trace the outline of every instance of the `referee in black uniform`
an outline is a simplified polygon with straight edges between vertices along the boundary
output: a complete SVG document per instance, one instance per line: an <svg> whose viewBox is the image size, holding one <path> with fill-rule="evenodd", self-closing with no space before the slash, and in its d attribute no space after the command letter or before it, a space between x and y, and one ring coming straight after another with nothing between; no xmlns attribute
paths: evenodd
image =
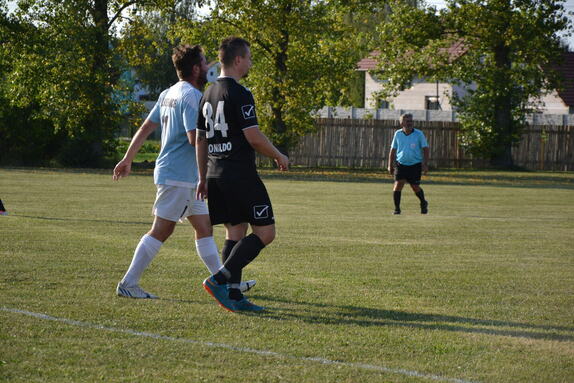
<svg viewBox="0 0 574 383"><path fill-rule="evenodd" d="M265 246L272 242L275 236L275 226L272 206L267 192L257 173L255 161L255 151L274 159L280 170L288 170L288 158L280 152L259 129L253 94L237 82L249 72L251 65L250 45L246 40L236 37L229 37L222 42L219 49L219 58L222 65L221 75L214 84L207 89L200 103L196 140L196 149L199 172L199 182L197 188L197 198L207 198L212 225L224 224L226 231L226 240L222 250L223 266L220 271L203 282L204 288L228 311L259 311L264 309L252 303L239 291L242 269L254 259ZM246 236L249 225L253 232Z"/></svg>

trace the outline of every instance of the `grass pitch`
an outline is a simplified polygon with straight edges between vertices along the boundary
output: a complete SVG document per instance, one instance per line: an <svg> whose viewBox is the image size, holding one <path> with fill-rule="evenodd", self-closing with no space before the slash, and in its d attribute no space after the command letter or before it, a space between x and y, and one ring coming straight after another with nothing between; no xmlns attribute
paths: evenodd
<svg viewBox="0 0 574 383"><path fill-rule="evenodd" d="M269 310L262 314L233 314L221 309L201 287L201 281L209 274L195 253L191 227L181 223L142 278L142 287L160 296L161 300L132 300L115 297L115 286L126 270L141 235L149 229L155 189L149 172L112 183L111 173L17 169L0 169L0 196L10 215L0 217L0 380L19 382L398 382L571 382L574 372L574 174L570 173L516 173L465 171L436 171L422 181L429 203L429 216L420 215L417 200L410 189L403 190L402 216L393 216L391 179L379 172L294 170L281 178L271 170L262 172L275 209L278 237L244 272L244 277L259 282L249 297ZM218 227L214 230L220 246L224 231Z"/></svg>

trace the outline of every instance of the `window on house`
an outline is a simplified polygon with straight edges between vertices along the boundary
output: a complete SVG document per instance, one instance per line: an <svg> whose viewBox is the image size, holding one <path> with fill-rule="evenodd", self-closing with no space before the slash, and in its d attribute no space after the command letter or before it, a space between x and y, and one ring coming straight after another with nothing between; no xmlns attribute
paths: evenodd
<svg viewBox="0 0 574 383"><path fill-rule="evenodd" d="M377 101L377 109L389 109L389 102L387 100L379 99Z"/></svg>
<svg viewBox="0 0 574 383"><path fill-rule="evenodd" d="M441 110L440 102L438 97L436 96L425 96L425 109L430 110Z"/></svg>

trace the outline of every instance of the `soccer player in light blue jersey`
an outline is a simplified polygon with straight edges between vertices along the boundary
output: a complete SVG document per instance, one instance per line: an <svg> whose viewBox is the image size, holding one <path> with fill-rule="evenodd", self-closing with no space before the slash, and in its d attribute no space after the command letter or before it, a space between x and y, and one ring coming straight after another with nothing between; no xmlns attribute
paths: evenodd
<svg viewBox="0 0 574 383"><path fill-rule="evenodd" d="M158 298L139 287L139 281L143 272L157 254L163 244L174 231L176 223L187 218L195 230L195 240L197 252L211 273L216 273L222 266L213 236L213 232L206 201L195 199L195 190L198 180L198 173L195 149L195 140L199 101L202 96L201 90L207 82L206 76L208 68L201 46L182 45L174 48L172 57L173 63L180 81L162 92L156 104L145 121L135 134L124 157L116 166L113 173L113 179L118 180L129 175L133 159L149 135L158 127L162 128L161 148L154 170L154 182L157 188L156 199L153 208L154 219L151 230L143 236L135 250L131 264L115 290L119 296L135 298ZM247 290L253 285L254 281L242 282L242 290Z"/></svg>
<svg viewBox="0 0 574 383"><path fill-rule="evenodd" d="M428 214L428 201L426 201L423 189L420 187L421 173L427 174L428 170L429 147L425 137L422 131L413 128L413 117L409 112L400 116L399 120L401 129L396 131L393 138L389 155L388 170L390 174L394 174L395 180L393 191L393 195L395 207L394 214L401 214L400 204L401 200L401 192L405 182L408 182L420 201L421 214Z"/></svg>

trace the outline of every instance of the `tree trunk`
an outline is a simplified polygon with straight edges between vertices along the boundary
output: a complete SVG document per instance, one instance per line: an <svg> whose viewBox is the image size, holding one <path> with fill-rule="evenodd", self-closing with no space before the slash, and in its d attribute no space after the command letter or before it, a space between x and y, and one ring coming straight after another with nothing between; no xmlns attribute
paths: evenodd
<svg viewBox="0 0 574 383"><path fill-rule="evenodd" d="M85 122L85 129L84 138L86 154L86 165L96 165L104 155L103 140L108 139L113 128L110 123L109 111L106 105L109 89L107 85L110 80L110 72L108 68L109 50L109 33L108 0L95 0L91 10L94 26L94 42L93 63L91 73L87 75L91 78L91 83L95 85L94 89L90 94L93 111Z"/></svg>
<svg viewBox="0 0 574 383"><path fill-rule="evenodd" d="M496 167L510 168L513 166L512 153L512 144L514 125L512 114L512 93L513 85L511 75L511 67L510 50L503 37L494 48L495 63L497 72L495 76L495 81L498 86L498 90L497 95L494 100L494 127L496 143L492 149L491 164ZM501 24L500 28L501 36L509 29L509 21L507 18L510 11L510 1L501 2L501 7L499 10L501 14L500 20Z"/></svg>
<svg viewBox="0 0 574 383"><path fill-rule="evenodd" d="M271 128L275 138L275 145L283 154L288 155L289 145L289 139L287 133L287 127L283 118L283 114L285 107L285 100L282 94L281 85L286 81L287 75L287 66L289 39L289 31L283 28L280 32L279 45L279 50L275 58L275 68L279 86L273 89L271 93L271 109L272 115ZM291 4L287 4L283 10L283 15L289 15L292 9Z"/></svg>

